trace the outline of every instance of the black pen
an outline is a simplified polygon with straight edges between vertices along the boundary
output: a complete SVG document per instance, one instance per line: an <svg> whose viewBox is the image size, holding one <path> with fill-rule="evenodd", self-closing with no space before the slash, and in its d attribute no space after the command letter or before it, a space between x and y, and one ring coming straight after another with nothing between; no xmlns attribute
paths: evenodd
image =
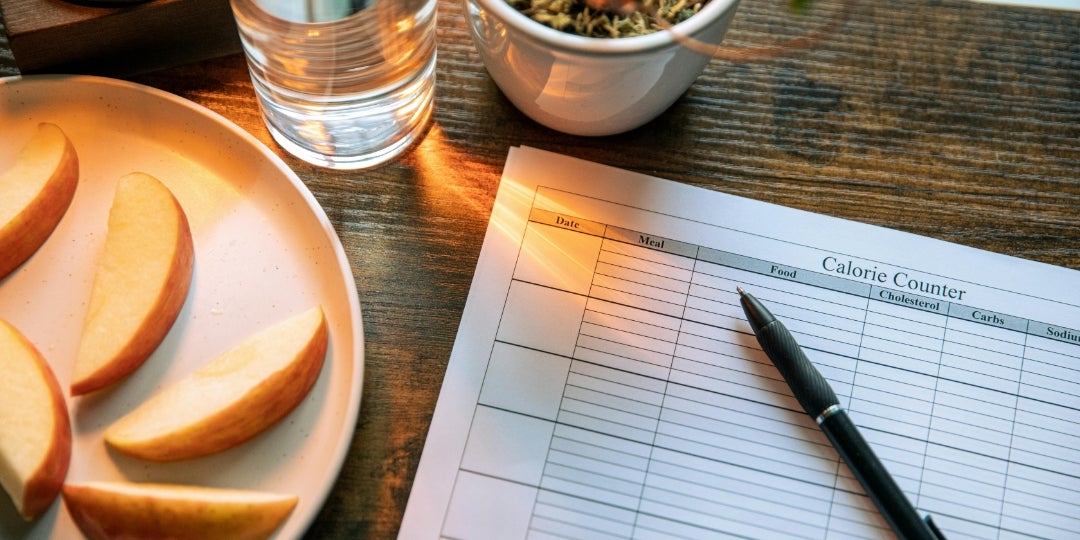
<svg viewBox="0 0 1080 540"><path fill-rule="evenodd" d="M828 383L808 359L785 326L770 313L755 297L738 288L743 309L762 349L784 378L800 405L817 423L899 538L914 540L944 540L942 533L937 528L928 514L925 519L921 517L872 450L842 407Z"/></svg>

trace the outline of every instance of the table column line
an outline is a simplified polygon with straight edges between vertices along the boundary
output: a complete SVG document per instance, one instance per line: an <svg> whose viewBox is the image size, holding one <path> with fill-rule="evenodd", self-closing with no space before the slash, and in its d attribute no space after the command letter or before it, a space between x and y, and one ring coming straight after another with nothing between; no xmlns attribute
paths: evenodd
<svg viewBox="0 0 1080 540"><path fill-rule="evenodd" d="M946 308L946 315L942 338L938 353L938 359L936 369L934 376L934 386L931 405L930 418L927 434L926 446L923 453L920 468L918 490L915 502L915 505L918 509L921 501L926 469L927 454L929 453L930 433L933 429L933 423L935 410L937 406L937 397L940 380L941 370L941 365L944 354L944 341L949 329L949 324L952 319L949 315L950 310Z"/></svg>
<svg viewBox="0 0 1080 540"><path fill-rule="evenodd" d="M555 438L555 431L553 430L548 442L543 465L540 471L539 481L537 487L537 493L543 490L543 480L548 471L548 467L551 462L552 445ZM566 389L569 383L571 369L567 369L567 373L562 385L563 390L559 400L559 405L556 411L554 424L557 426L559 422L558 418L566 398ZM530 512L529 519L525 531L532 531L534 522L537 515L537 507L540 503L540 497L538 496L533 499L533 506ZM574 346L570 355L571 367L576 355L572 352L576 350L580 343L582 327L585 321L585 315L583 311L581 320L578 321L578 329ZM592 270L592 277L589 282L594 281L596 272L599 265L599 257ZM535 210L535 199L532 206ZM605 231L608 226L604 225ZM581 234L588 234L590 233L584 232ZM602 243L600 249L602 252ZM532 221L530 218L530 222L537 223Z"/></svg>
<svg viewBox="0 0 1080 540"><path fill-rule="evenodd" d="M1005 478L1005 487L1004 492L1008 492L1008 480L1013 461L1012 457L1014 449L1013 440L1015 436L1015 431L1019 398L1020 388L1023 378L1024 368L1027 358L1030 325L1031 321L1027 319L1024 334L1023 352L1021 359L1016 396L1016 401L1014 404L1012 418L1010 424L1009 453L1006 461ZM1001 539L1001 533L1003 528L1005 504L1005 494L1003 493L998 519L997 528L997 538Z"/></svg>
<svg viewBox="0 0 1080 540"><path fill-rule="evenodd" d="M855 386L855 378L858 374L859 365L862 361L863 340L865 335L866 327L870 304L872 287L864 298L865 303L862 309L862 317L861 326L859 332L859 340L853 360L855 364L853 370L852 384L851 385L852 391L847 397L847 403L844 407L845 409L850 408ZM830 509L826 524L826 537L833 531L833 511L836 504L836 499L841 490L839 483L842 468L847 466L843 462L841 457L837 451L836 458L836 466L834 476L833 494L830 500ZM845 292L847 294L857 295Z"/></svg>
<svg viewBox="0 0 1080 540"><path fill-rule="evenodd" d="M656 429L653 432L653 436L648 455L644 479L642 484L632 530L632 537L637 537L638 522L642 513L641 505L644 499L644 493L649 481L649 476L652 472L654 460L653 456L657 446L657 436L663 416L663 412L667 404L671 382L670 379L679 340L685 324L686 308L688 293L684 297L679 318L679 327L676 331L675 343L669 358L669 364L665 380L663 397L661 401L660 410ZM689 286L693 281L693 271L690 280L687 284L689 290Z"/></svg>

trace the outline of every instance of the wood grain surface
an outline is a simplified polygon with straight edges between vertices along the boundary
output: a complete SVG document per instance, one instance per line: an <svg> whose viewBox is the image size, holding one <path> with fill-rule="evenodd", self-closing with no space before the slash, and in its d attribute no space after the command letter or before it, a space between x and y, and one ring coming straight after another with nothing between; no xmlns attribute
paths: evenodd
<svg viewBox="0 0 1080 540"><path fill-rule="evenodd" d="M345 174L319 170L284 154L272 141L259 116L243 58L235 55L135 76L132 80L179 94L229 118L277 151L308 185L335 225L351 260L362 307L367 350L362 408L351 451L332 494L308 535L312 538L395 538L469 289L508 146L528 145L729 193L910 232L1042 262L1080 269L1080 13L970 3L965 0L820 1L811 13L792 17L781 0L744 0L725 43L735 47L763 47L805 33L847 6L845 23L810 46L758 61L717 58L684 97L658 120L624 135L599 138L572 137L546 129L527 119L504 98L485 71L468 34L461 0L441 0L436 118L424 140L400 160L372 171Z"/></svg>

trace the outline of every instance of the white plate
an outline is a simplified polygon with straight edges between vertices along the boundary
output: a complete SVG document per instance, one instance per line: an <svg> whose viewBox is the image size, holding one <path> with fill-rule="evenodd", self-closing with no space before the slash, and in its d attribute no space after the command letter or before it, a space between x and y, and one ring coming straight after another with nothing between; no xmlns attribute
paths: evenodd
<svg viewBox="0 0 1080 540"><path fill-rule="evenodd" d="M278 538L298 537L308 528L332 488L352 440L360 402L363 370L363 341L360 307L350 266L335 231L317 201L292 171L254 137L215 113L179 97L141 85L97 77L39 76L0 81L0 168L6 168L40 121L56 123L70 136L80 160L80 182L72 204L48 241L30 260L0 283L0 315L21 330L48 359L62 387L67 391L96 262L106 231L106 221L117 179L130 171L144 171L163 181L175 193L190 219L196 254L191 292L177 321L163 343L137 372L111 389L68 401L74 440L68 483L96 480L159 481L299 494L299 504L278 534ZM318 303L324 307L330 328L330 349L322 372L310 395L288 417L258 437L226 452L197 460L163 464L138 461L105 448L102 429L160 389L265 327ZM60 499L34 524L23 523L6 495L0 495L0 539L80 537Z"/></svg>

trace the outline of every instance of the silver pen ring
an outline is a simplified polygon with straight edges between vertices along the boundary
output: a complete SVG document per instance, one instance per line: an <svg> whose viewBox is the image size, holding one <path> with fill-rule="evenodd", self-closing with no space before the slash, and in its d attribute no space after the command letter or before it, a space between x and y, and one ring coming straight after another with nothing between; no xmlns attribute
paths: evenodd
<svg viewBox="0 0 1080 540"><path fill-rule="evenodd" d="M818 415L815 419L817 424L821 425L826 419L842 410L841 406L838 404L833 404L828 407Z"/></svg>

